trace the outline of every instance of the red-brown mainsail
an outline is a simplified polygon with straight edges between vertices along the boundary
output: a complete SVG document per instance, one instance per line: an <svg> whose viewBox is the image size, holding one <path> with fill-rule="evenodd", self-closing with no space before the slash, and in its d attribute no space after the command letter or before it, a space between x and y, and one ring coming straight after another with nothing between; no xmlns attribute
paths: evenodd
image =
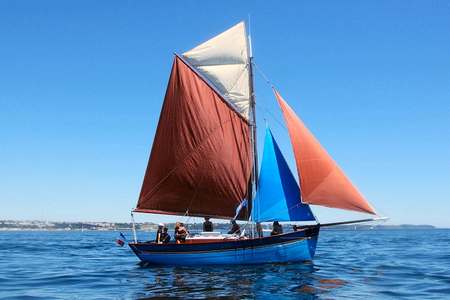
<svg viewBox="0 0 450 300"><path fill-rule="evenodd" d="M252 155L250 141L250 128L246 120L229 106L222 97L185 63L179 57L175 57L150 157L136 210L142 212L172 214L187 214L191 216L208 216L232 218L239 203L245 199L252 166Z"/></svg>
<svg viewBox="0 0 450 300"><path fill-rule="evenodd" d="M376 214L374 210L371 206L357 190L339 167L333 160L287 103L286 103L278 92L274 90L278 102L282 110L289 133L294 152L300 183L302 199L304 203L344 209L368 213L372 214Z"/></svg>

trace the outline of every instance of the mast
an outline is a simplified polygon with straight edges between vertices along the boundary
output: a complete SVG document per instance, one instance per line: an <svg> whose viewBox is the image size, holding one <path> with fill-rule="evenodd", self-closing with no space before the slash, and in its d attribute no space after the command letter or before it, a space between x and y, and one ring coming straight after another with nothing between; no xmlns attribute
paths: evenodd
<svg viewBox="0 0 450 300"><path fill-rule="evenodd" d="M251 129L250 142L252 147L253 153L253 166L251 178L249 185L249 208L253 208L253 186L257 190L258 174L258 167L257 144L256 112L255 105L256 105L255 98L254 90L253 73L253 57L251 40L250 21L249 19L249 32L247 38L248 40L249 66L249 83L250 101Z"/></svg>

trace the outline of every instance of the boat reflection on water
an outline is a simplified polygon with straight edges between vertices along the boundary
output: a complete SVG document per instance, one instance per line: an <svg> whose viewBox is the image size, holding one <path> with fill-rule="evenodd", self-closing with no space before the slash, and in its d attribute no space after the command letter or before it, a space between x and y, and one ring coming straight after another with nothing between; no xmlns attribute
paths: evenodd
<svg viewBox="0 0 450 300"><path fill-rule="evenodd" d="M145 297L135 295L140 299L150 299L164 297L184 297L188 294L190 298L226 297L237 298L271 297L275 294L307 299L313 299L320 294L326 294L332 289L336 289L346 285L346 281L338 279L323 278L315 273L320 269L312 262L297 263L267 264L251 266L211 266L189 267L157 267L140 263L141 270L148 271L148 277L144 284Z"/></svg>

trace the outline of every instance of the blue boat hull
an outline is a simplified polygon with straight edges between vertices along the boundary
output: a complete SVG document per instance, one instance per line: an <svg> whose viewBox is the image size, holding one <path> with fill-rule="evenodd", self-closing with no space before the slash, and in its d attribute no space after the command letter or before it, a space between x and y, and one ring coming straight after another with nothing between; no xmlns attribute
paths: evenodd
<svg viewBox="0 0 450 300"><path fill-rule="evenodd" d="M142 243L129 243L130 247L142 262L151 264L168 265L200 265L223 264L249 264L278 263L294 261L303 261L312 260L314 256L318 238L319 230L318 226L306 230L293 232L270 237L230 241L188 244L178 244L172 243L168 244Z"/></svg>

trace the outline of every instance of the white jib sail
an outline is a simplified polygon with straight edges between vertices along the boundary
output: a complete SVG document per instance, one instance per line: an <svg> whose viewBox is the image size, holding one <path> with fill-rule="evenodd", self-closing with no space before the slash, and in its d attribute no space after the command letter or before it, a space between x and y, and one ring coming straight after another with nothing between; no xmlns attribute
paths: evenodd
<svg viewBox="0 0 450 300"><path fill-rule="evenodd" d="M188 51L182 54L184 58L190 64L212 84L221 93L224 98L232 104L235 108L244 118L249 119L250 96L249 67L249 61L248 46L244 21L236 25L224 32Z"/></svg>

